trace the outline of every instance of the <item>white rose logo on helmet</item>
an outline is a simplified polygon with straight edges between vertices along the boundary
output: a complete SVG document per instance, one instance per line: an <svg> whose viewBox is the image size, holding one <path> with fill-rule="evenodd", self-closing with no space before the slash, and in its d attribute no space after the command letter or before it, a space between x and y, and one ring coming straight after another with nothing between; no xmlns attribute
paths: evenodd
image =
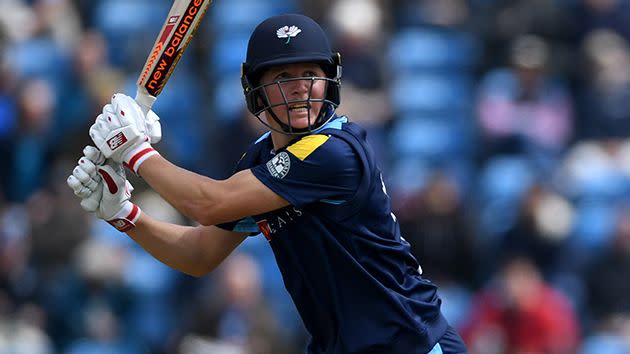
<svg viewBox="0 0 630 354"><path fill-rule="evenodd" d="M296 26L284 26L277 30L277 37L280 38L287 38L286 45L290 42L291 38L297 36L300 32L301 34L301 29Z"/></svg>

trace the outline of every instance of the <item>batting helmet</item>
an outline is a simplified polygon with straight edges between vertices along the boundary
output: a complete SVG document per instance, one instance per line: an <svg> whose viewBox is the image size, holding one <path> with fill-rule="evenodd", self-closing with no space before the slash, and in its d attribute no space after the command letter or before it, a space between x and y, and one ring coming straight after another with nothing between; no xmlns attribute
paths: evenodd
<svg viewBox="0 0 630 354"><path fill-rule="evenodd" d="M332 52L328 39L322 28L312 19L306 16L297 14L286 14L268 18L256 27L249 40L246 60L242 65L241 80L248 109L262 122L270 128L275 129L260 118L262 112L267 111L271 116L281 127L283 133L294 134L305 134L323 125L331 119L336 108L340 102L340 83L341 73L340 54ZM310 103L316 101L325 102L324 106L312 126L304 129L298 129L291 127L290 116L288 125L280 121L270 108L272 107L267 100L264 91L266 85L261 85L259 81L266 70L273 66L295 63L318 63L326 74L326 78L295 78L290 80L303 79L327 81L325 98L317 100L310 97L303 102Z"/></svg>

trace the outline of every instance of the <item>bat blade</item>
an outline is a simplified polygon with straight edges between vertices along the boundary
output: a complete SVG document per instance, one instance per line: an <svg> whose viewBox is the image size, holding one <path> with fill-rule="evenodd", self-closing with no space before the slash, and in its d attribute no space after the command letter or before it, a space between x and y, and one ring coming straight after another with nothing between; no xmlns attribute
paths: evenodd
<svg viewBox="0 0 630 354"><path fill-rule="evenodd" d="M137 83L137 90L135 99L146 113L150 110L155 100L164 87L192 38L212 1L213 0L175 0L140 74Z"/></svg>

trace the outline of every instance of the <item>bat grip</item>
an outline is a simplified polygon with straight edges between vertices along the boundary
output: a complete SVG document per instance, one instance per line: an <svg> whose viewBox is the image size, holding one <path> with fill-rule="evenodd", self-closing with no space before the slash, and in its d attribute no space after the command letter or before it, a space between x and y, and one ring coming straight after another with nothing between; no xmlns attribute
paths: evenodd
<svg viewBox="0 0 630 354"><path fill-rule="evenodd" d="M158 143L161 139L161 126L158 121L151 122L156 124L150 124L151 119L160 120L154 113L153 116L155 118L147 119L148 115L156 99L156 97L143 90L139 88L136 93L135 100L140 107L144 115L144 119L145 131L150 139L150 143L153 144Z"/></svg>
<svg viewBox="0 0 630 354"><path fill-rule="evenodd" d="M138 103L142 110L146 118L146 116L151 109L156 99L157 98L153 96L146 92L142 92L139 88L136 93L135 100Z"/></svg>

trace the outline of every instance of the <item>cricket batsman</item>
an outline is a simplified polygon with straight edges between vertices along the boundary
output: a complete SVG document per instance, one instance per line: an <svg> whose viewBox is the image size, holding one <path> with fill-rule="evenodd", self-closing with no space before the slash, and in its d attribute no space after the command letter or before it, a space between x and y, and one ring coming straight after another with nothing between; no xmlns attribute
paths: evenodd
<svg viewBox="0 0 630 354"><path fill-rule="evenodd" d="M422 276L418 261L410 254L410 246L401 235L383 180L363 128L335 112L340 102L341 63L339 54L332 51L325 33L315 21L303 15L289 14L268 18L256 27L249 40L246 60L242 66L242 84L247 107L270 130L253 142L237 164L233 175L225 180L214 180L177 167L159 154L150 144L160 140L159 118L151 111L146 116L132 97L116 93L90 128L90 135L96 147L87 147L67 183L80 198L82 207L124 232L157 259L175 269L194 276L203 276L213 270L248 236L265 237L271 247L288 291L312 339L306 351L311 354L463 354L468 352L460 337L443 316L437 286ZM161 222L144 213L130 201L131 187L125 176L123 165L140 176L171 205L201 225L196 227L182 226Z"/></svg>

